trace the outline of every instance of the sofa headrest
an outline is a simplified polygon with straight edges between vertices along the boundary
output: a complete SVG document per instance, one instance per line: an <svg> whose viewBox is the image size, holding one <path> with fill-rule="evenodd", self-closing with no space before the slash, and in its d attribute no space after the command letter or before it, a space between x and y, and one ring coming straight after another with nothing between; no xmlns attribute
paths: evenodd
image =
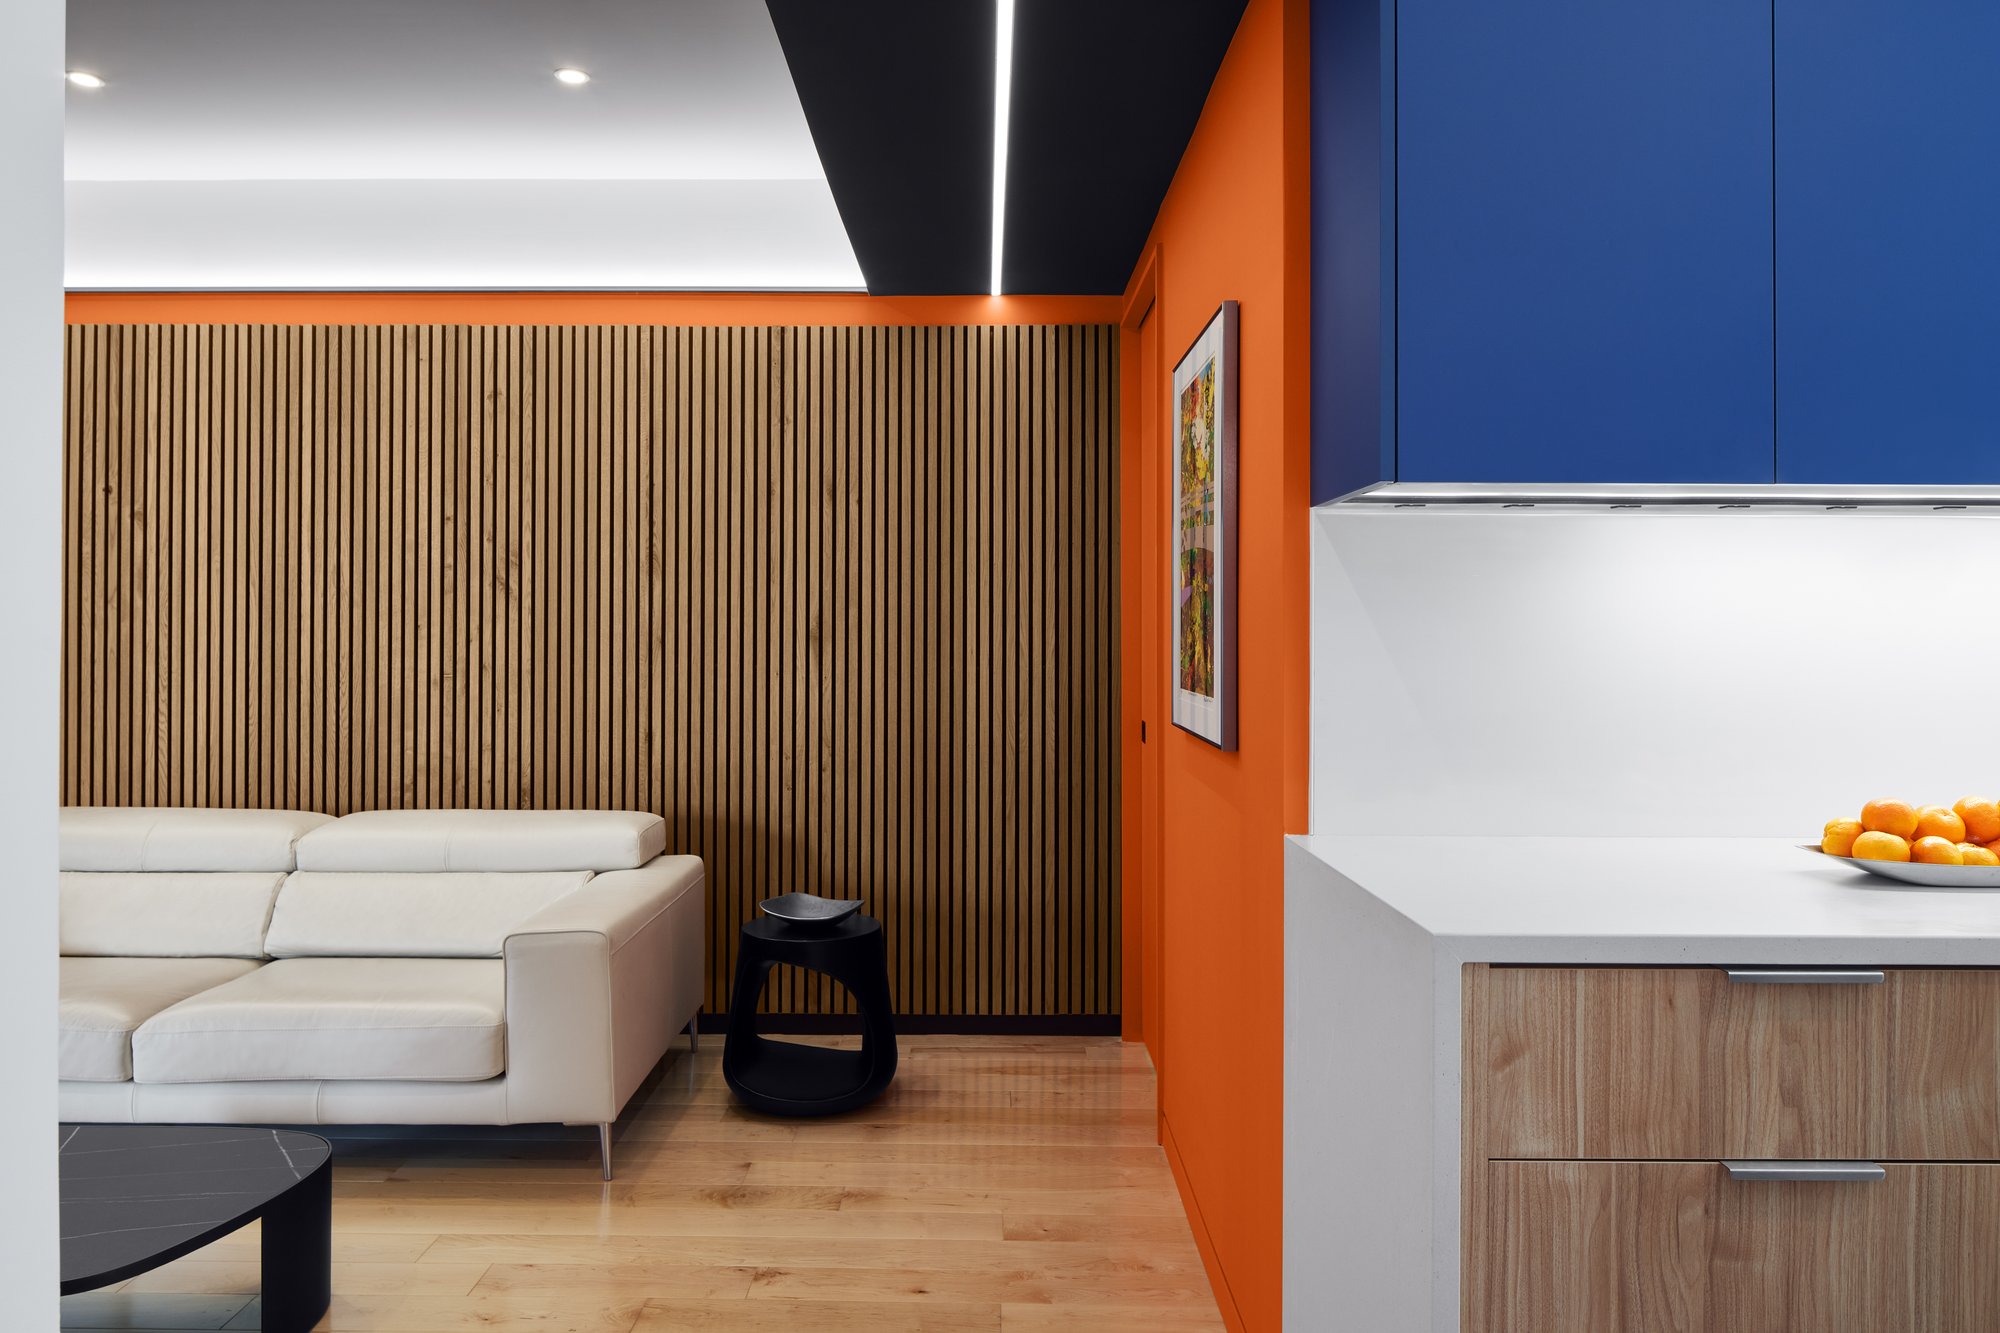
<svg viewBox="0 0 2000 1333"><path fill-rule="evenodd" d="M508 934L539 911L584 886L594 877L589 870L530 873L334 873L303 871L289 876L280 890L265 939L265 950L274 958L330 956L500 957Z"/></svg>
<svg viewBox="0 0 2000 1333"><path fill-rule="evenodd" d="M614 811L407 810L362 812L348 815L314 830L299 841L297 869L318 872L530 872L576 870L607 871L639 867L665 851L665 821L651 813Z"/></svg>
<svg viewBox="0 0 2000 1333"><path fill-rule="evenodd" d="M59 869L69 871L124 872L286 872L295 868L295 846L307 833L332 821L329 815L301 811L150 807L68 807L59 816Z"/></svg>
<svg viewBox="0 0 2000 1333"><path fill-rule="evenodd" d="M284 872L63 872L59 874L60 916L60 952L63 956L264 958L265 932L280 888L287 878Z"/></svg>

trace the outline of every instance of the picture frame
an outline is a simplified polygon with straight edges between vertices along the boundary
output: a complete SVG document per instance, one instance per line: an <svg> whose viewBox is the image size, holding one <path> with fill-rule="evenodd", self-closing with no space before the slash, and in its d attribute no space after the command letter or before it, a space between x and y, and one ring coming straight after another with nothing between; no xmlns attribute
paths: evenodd
<svg viewBox="0 0 2000 1333"><path fill-rule="evenodd" d="M1171 694L1173 724L1228 752L1237 749L1236 553L1238 302L1223 303L1173 369L1168 466L1172 477L1170 596L1173 637Z"/></svg>

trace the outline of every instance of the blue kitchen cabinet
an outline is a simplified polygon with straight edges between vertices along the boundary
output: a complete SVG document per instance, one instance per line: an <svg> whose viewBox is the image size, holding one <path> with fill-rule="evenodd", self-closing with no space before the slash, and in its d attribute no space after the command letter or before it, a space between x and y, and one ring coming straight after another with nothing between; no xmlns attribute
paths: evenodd
<svg viewBox="0 0 2000 1333"><path fill-rule="evenodd" d="M2000 484L2000 5L1993 0L1776 0L1777 427L1779 480L1800 483Z"/></svg>
<svg viewBox="0 0 2000 1333"><path fill-rule="evenodd" d="M1313 259L1311 268L1312 498L1316 504L1395 477L1394 347L1395 188L1393 156L1396 0L1313 0L1310 18L1312 64L1311 135Z"/></svg>
<svg viewBox="0 0 2000 1333"><path fill-rule="evenodd" d="M1395 477L1407 481L1596 482L1768 482L1774 480L1771 0L1508 0L1400 0L1395 9L1393 323ZM1804 17L1817 0L1789 0Z"/></svg>

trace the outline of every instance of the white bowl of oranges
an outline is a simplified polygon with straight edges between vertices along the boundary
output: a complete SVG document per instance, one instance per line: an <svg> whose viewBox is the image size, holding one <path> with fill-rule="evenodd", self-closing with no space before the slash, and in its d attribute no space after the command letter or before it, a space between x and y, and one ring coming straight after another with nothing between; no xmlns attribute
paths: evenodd
<svg viewBox="0 0 2000 1333"><path fill-rule="evenodd" d="M1969 888L2000 888L2000 800L1967 796L1951 806L1918 806L1892 799L1870 801L1856 818L1838 818L1827 822L1817 850L1872 874L1901 882L1936 887Z"/></svg>

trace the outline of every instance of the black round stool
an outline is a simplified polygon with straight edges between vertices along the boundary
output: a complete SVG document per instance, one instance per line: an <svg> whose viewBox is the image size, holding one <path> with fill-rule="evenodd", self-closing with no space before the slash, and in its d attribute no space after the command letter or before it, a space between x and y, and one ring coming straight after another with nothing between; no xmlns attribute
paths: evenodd
<svg viewBox="0 0 2000 1333"><path fill-rule="evenodd" d="M897 1049L889 991L885 939L880 921L855 914L827 927L793 924L765 915L742 926L723 1061L724 1078L741 1102L755 1111L784 1116L820 1116L849 1111L873 1101L889 1086L897 1066ZM756 1008L770 969L781 962L819 971L847 986L862 1016L863 1039L860 1050L840 1050L770 1039L756 1032Z"/></svg>

